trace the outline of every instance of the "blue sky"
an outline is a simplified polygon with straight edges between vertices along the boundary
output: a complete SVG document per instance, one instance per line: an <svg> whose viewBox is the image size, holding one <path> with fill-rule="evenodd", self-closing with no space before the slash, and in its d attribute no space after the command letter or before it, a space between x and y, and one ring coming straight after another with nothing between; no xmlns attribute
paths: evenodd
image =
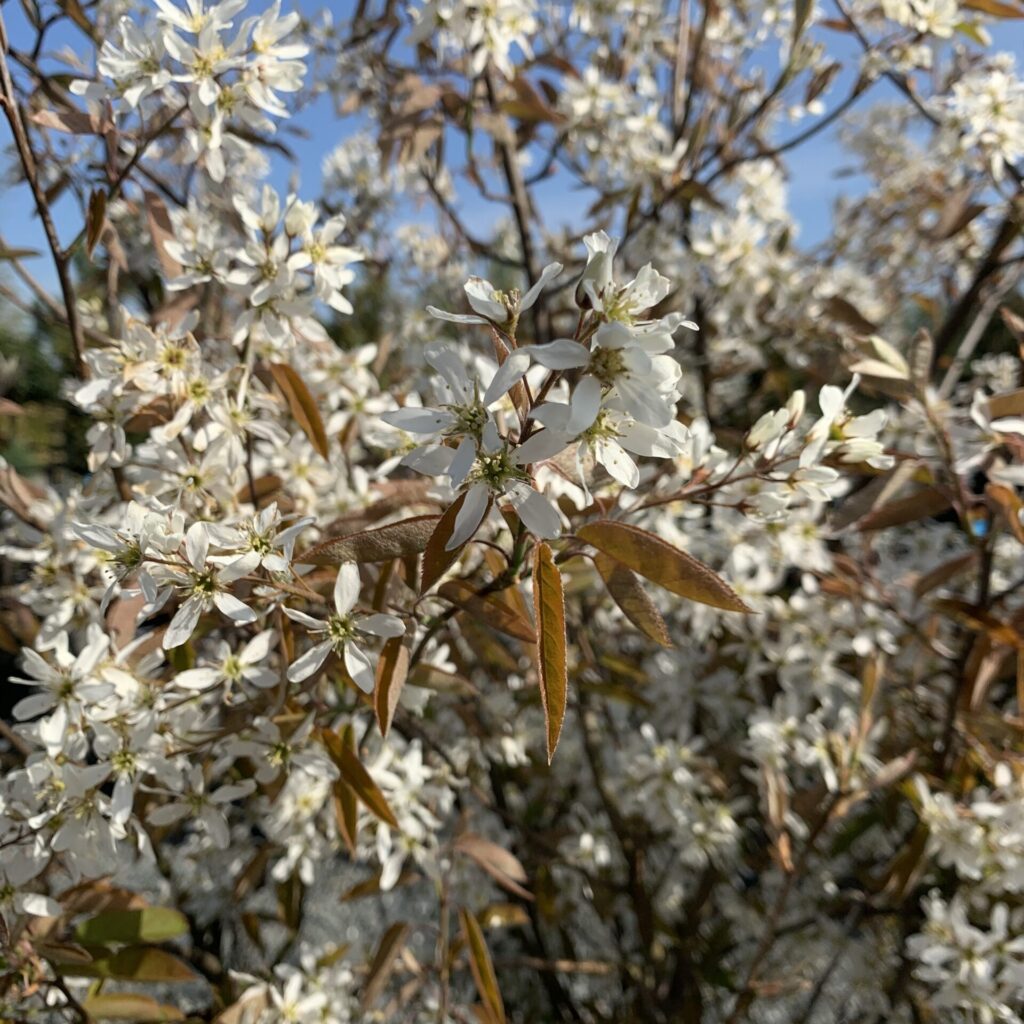
<svg viewBox="0 0 1024 1024"><path fill-rule="evenodd" d="M862 184L855 178L839 176L848 163L837 143L834 127L795 151L796 158L789 161L790 206L800 227L799 242L811 246L829 233L831 207L837 195L856 191ZM298 157L298 169L283 158L275 158L274 184L283 189L297 172L303 194L314 195L318 191L322 158L355 128L353 120L337 121L329 98L323 97L286 125L300 129L302 135L282 135ZM27 188L17 187L0 192L2 233L9 245L45 249L43 236ZM538 197L553 224L575 221L592 199L572 190L572 183L564 172L545 184ZM1024 22L1004 22L991 28L994 48L1011 50L1024 65ZM4 4L4 15L13 48L25 47L30 35L20 5ZM67 199L55 207L55 218L65 243L78 230L79 210ZM480 201L463 205L464 215L477 222L476 233L485 235L497 208ZM75 28L53 36L54 49L67 45L84 57L88 53L88 42ZM825 30L821 36L838 56L854 53L855 44L844 36ZM839 78L825 98L827 109L846 95L849 79ZM47 259L32 260L33 269L44 283L53 286L53 276ZM782 122L777 131L778 142L789 138L810 123L805 120L792 125ZM299 7L311 15L325 7L322 0L299 0ZM341 22L352 8L349 2L330 5L336 22ZM876 86L875 96L885 98L888 86ZM264 3L253 3L254 11L263 10Z"/></svg>

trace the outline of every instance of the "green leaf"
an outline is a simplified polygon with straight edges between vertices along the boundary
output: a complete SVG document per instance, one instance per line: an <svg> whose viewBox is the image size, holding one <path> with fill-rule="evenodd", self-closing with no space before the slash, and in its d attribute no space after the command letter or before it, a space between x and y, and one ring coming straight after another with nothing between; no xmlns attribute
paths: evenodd
<svg viewBox="0 0 1024 1024"><path fill-rule="evenodd" d="M183 1021L186 1015L174 1007L162 1004L145 995L125 993L105 993L87 996L82 1003L84 1010L92 1017L100 1019L125 1020L139 1022Z"/></svg>
<svg viewBox="0 0 1024 1024"><path fill-rule="evenodd" d="M554 563L550 547L541 541L535 548L533 575L534 607L538 639L537 645L540 689L546 724L547 757L550 765L562 728L567 700L566 632L563 587L560 573Z"/></svg>
<svg viewBox="0 0 1024 1024"><path fill-rule="evenodd" d="M170 908L149 907L137 910L117 910L104 912L79 924L76 930L76 939L84 945L102 945L113 943L161 942L187 933L189 929L188 922L183 914Z"/></svg>
<svg viewBox="0 0 1024 1024"><path fill-rule="evenodd" d="M725 610L749 613L751 609L744 603L731 587L707 566L687 553L676 548L650 533L634 526L616 521L604 520L589 524L577 531L578 538L631 569L647 579L682 597Z"/></svg>
<svg viewBox="0 0 1024 1024"><path fill-rule="evenodd" d="M416 556L425 549L441 517L436 514L414 517L380 527L326 540L295 557L295 563L317 565L338 565L344 562L369 563Z"/></svg>
<svg viewBox="0 0 1024 1024"><path fill-rule="evenodd" d="M124 949L110 957L101 957L86 964L62 967L62 973L69 975L143 982L178 982L195 980L198 976L185 962L165 950L153 947L139 946Z"/></svg>

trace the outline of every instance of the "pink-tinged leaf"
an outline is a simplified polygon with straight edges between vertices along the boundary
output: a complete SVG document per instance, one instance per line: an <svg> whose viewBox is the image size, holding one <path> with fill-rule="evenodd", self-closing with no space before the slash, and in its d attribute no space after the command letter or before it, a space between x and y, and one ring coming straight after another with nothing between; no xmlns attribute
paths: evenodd
<svg viewBox="0 0 1024 1024"><path fill-rule="evenodd" d="M271 363L269 369L275 382L287 401L293 417L317 452L326 460L329 451L327 438L323 422L315 402L306 385L296 370L287 364Z"/></svg>
<svg viewBox="0 0 1024 1024"><path fill-rule="evenodd" d="M545 543L538 543L535 550L533 573L533 587L535 618L537 623L539 680L546 725L547 755L550 764L559 738L566 710L567 692L566 631L563 588L560 572L554 563L550 547Z"/></svg>
<svg viewBox="0 0 1024 1024"><path fill-rule="evenodd" d="M727 583L700 561L644 530L618 521L606 520L589 524L577 531L577 537L649 580L682 597L724 610L750 613L750 609Z"/></svg>
<svg viewBox="0 0 1024 1024"><path fill-rule="evenodd" d="M375 680L374 703L378 723L382 736L387 737L408 673L410 661L410 652L404 637L392 637L385 642L378 662Z"/></svg>
<svg viewBox="0 0 1024 1024"><path fill-rule="evenodd" d="M436 515L414 517L380 527L326 540L296 556L295 561L300 564L323 565L336 565L346 562L369 563L416 556L425 549L441 517Z"/></svg>
<svg viewBox="0 0 1024 1024"><path fill-rule="evenodd" d="M486 1009L488 1019L491 1024L505 1024L506 1019L504 1006L493 965L482 931L476 917L464 908L459 908L459 915L461 930L468 949L470 966L476 988Z"/></svg>

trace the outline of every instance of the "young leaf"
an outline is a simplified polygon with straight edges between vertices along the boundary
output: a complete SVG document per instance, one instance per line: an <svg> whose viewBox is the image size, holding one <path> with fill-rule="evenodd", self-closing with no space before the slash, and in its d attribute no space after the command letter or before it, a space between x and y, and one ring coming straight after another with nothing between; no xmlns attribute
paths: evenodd
<svg viewBox="0 0 1024 1024"><path fill-rule="evenodd" d="M792 45L792 49L795 49L805 29L814 5L814 0L795 0L795 9L793 26Z"/></svg>
<svg viewBox="0 0 1024 1024"><path fill-rule="evenodd" d="M604 520L589 524L577 531L577 537L653 582L682 597L728 611L748 612L752 611L727 583L703 563L646 531L618 521Z"/></svg>
<svg viewBox="0 0 1024 1024"><path fill-rule="evenodd" d="M857 521L856 528L861 531L876 531L928 518L944 511L951 506L950 498L936 487L925 487L876 507Z"/></svg>
<svg viewBox="0 0 1024 1024"><path fill-rule="evenodd" d="M167 207L159 195L152 191L146 190L144 194L145 210L155 255L165 276L170 279L180 276L183 268L165 249L166 242L175 240L174 230Z"/></svg>
<svg viewBox="0 0 1024 1024"><path fill-rule="evenodd" d="M50 109L43 109L32 114L29 119L32 123L66 133L79 135L90 134L100 134L103 130L103 124L99 118L86 112L73 109L58 111Z"/></svg>
<svg viewBox="0 0 1024 1024"><path fill-rule="evenodd" d="M650 639L665 647L673 647L665 622L653 601L643 588L636 574L611 557L599 552L595 558L595 564L612 598L628 620Z"/></svg>
<svg viewBox="0 0 1024 1024"><path fill-rule="evenodd" d="M1017 19L1024 18L1024 8L997 0L962 0L962 6L988 14L994 17L1005 19Z"/></svg>
<svg viewBox="0 0 1024 1024"><path fill-rule="evenodd" d="M478 835L468 832L460 835L453 844L455 850L467 856L492 877L499 885L523 899L532 900L534 896L522 886L527 882L527 874L520 861L514 855L497 844Z"/></svg>
<svg viewBox="0 0 1024 1024"><path fill-rule="evenodd" d="M305 434L316 451L324 458L328 457L328 442L324 426L318 409L312 396L299 374L289 364L271 363L269 369L276 383L287 401L293 417Z"/></svg>
<svg viewBox="0 0 1024 1024"><path fill-rule="evenodd" d="M338 768L344 781L348 784L363 803L375 816L393 828L398 828L397 821L383 794L347 743L343 742L340 736L331 730L325 728L322 732L322 737L329 756Z"/></svg>
<svg viewBox="0 0 1024 1024"><path fill-rule="evenodd" d="M353 858L356 854L358 830L358 812L357 799L354 789L340 778L334 782L332 789L336 821L341 837Z"/></svg>
<svg viewBox="0 0 1024 1024"><path fill-rule="evenodd" d="M533 575L534 608L538 634L538 659L540 687L546 725L547 755L550 765L560 735L566 709L567 691L566 634L563 588L561 576L554 563L550 547L541 541L535 548Z"/></svg>
<svg viewBox="0 0 1024 1024"><path fill-rule="evenodd" d="M453 532L456 519L467 496L463 493L459 495L439 519L425 547L421 569L420 594L428 592L459 557L462 547L447 551L446 546Z"/></svg>
<svg viewBox="0 0 1024 1024"><path fill-rule="evenodd" d="M86 220L86 254L91 257L102 233L106 220L107 195L103 189L94 189L90 196Z"/></svg>
<svg viewBox="0 0 1024 1024"><path fill-rule="evenodd" d="M382 937L369 970L362 1000L363 1010L369 1009L383 990L395 966L397 958L405 944L410 931L408 923L400 922L390 926Z"/></svg>
<svg viewBox="0 0 1024 1024"><path fill-rule="evenodd" d="M505 634L528 643L536 642L536 633L532 624L497 593L479 595L473 585L464 580L450 580L439 587L438 594L481 622Z"/></svg>
<svg viewBox="0 0 1024 1024"><path fill-rule="evenodd" d="M459 908L459 916L461 929L468 948L470 966L476 988L486 1008L489 1021L495 1024L505 1024L506 1019L504 1007L492 961L481 929L476 917L464 908Z"/></svg>
<svg viewBox="0 0 1024 1024"><path fill-rule="evenodd" d="M410 660L410 651L402 636L389 638L385 643L378 661L375 683L374 702L378 725L383 737L387 736L408 672Z"/></svg>
<svg viewBox="0 0 1024 1024"><path fill-rule="evenodd" d="M427 515L414 517L380 527L345 536L328 539L296 556L295 561L300 564L323 565L337 565L349 561L360 563L381 562L418 555L427 545L441 517L436 515Z"/></svg>

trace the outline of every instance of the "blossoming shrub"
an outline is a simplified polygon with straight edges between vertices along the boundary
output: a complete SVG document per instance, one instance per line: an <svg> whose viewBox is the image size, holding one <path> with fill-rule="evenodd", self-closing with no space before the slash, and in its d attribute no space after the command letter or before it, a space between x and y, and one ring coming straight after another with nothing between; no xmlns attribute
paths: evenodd
<svg viewBox="0 0 1024 1024"><path fill-rule="evenodd" d="M25 3L0 23L0 94L14 161L52 268L40 283L24 238L0 237L5 301L30 310L71 353L61 397L89 424L80 476L47 480L0 466L5 577L0 644L17 662L0 745L0 1018L15 1021L183 1020L251 1024L364 1021L980 1022L1024 1020L1024 576L1024 389L1020 388L1024 85L999 44L1016 0L797 3L365 2L314 16L241 1ZM801 248L786 189L786 164L835 124L863 185L839 198L827 240ZM319 188L275 188L291 115L316 132L331 102L342 122Z"/></svg>

